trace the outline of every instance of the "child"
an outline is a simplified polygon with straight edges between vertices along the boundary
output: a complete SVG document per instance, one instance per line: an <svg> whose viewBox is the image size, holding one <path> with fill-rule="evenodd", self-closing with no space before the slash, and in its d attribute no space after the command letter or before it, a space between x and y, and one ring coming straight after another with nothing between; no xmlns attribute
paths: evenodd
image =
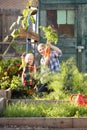
<svg viewBox="0 0 87 130"><path fill-rule="evenodd" d="M29 54L26 54L25 58L24 55L22 55L21 59L22 57L22 62L24 62L23 66L24 64L23 68L22 77L22 83L26 86L28 87L28 93L31 94L36 91L35 90L34 88L35 86L36 72L36 68L34 64L34 55L31 53L27 53Z"/></svg>

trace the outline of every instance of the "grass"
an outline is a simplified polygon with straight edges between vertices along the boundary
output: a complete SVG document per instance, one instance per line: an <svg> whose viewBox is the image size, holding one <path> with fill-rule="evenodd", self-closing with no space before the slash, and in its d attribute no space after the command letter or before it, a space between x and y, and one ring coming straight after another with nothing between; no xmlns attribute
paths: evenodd
<svg viewBox="0 0 87 130"><path fill-rule="evenodd" d="M55 103L46 103L48 102L44 103L46 102L34 103L36 102L30 103L26 103L19 101L18 102L9 104L5 110L4 111L4 112L0 114L0 117L86 117L87 115L87 106L83 107L82 105L82 107L74 105L71 103L59 103L61 104Z"/></svg>

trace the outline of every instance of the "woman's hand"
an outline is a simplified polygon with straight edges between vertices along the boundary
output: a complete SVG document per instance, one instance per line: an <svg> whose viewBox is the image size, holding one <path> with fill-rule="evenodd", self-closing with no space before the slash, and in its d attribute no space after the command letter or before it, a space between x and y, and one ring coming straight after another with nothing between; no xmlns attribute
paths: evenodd
<svg viewBox="0 0 87 130"><path fill-rule="evenodd" d="M47 56L43 59L45 59L45 65L48 66L50 58L50 56Z"/></svg>

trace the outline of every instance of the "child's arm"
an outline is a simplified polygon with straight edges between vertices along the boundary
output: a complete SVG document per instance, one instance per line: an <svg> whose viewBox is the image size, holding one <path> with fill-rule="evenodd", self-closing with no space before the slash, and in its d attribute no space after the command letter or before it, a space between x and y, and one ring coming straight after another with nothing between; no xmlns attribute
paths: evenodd
<svg viewBox="0 0 87 130"><path fill-rule="evenodd" d="M22 78L21 76L22 84L24 84L24 75L22 71Z"/></svg>
<svg viewBox="0 0 87 130"><path fill-rule="evenodd" d="M26 66L25 59L25 52L24 52L21 57L22 61L22 67L24 68Z"/></svg>
<svg viewBox="0 0 87 130"><path fill-rule="evenodd" d="M21 75L22 84L24 84L24 79L25 75L24 72L25 68L23 68L22 77Z"/></svg>

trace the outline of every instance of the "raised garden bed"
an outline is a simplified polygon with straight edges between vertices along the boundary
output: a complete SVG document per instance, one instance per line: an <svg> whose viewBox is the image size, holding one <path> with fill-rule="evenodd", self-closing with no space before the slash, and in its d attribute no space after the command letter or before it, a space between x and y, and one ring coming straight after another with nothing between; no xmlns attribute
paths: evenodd
<svg viewBox="0 0 87 130"><path fill-rule="evenodd" d="M24 127L26 127L24 126L39 128L37 127L46 128L58 128L65 129L65 128L69 129L69 128L71 129L72 127L72 130L74 129L77 130L74 128L78 128L78 130L81 130L79 129L84 130L86 127L87 129L87 117L1 117L0 120L0 126L10 126L8 127L12 126L15 127L13 126L21 127L19 126ZM17 104L15 103L19 101L20 102L31 104L29 103L35 103L36 105L36 109L38 105L38 103L47 103L47 104L51 103L51 105L53 104L57 104L55 103L59 104L59 108L60 106L60 104L63 103L63 104L66 103L66 104L70 102L68 101L61 101L53 100L55 101L51 100L37 100L21 99L10 99L9 98L8 103L12 103ZM30 112L32 112L33 115L34 110ZM63 112L63 109L62 110Z"/></svg>
<svg viewBox="0 0 87 130"><path fill-rule="evenodd" d="M0 98L0 112L3 112L4 108L5 110L6 104L5 99L4 98Z"/></svg>
<svg viewBox="0 0 87 130"><path fill-rule="evenodd" d="M1 89L0 90L0 97L2 97L6 99L11 99L11 88L9 88L5 90Z"/></svg>

